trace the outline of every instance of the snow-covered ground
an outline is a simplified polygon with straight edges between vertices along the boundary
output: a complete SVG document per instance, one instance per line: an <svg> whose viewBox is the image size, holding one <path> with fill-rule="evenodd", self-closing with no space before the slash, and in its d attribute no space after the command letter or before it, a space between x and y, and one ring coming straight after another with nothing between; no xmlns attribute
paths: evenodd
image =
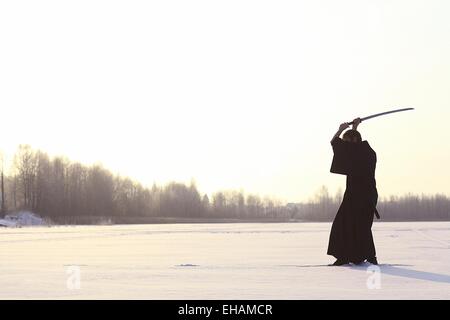
<svg viewBox="0 0 450 320"><path fill-rule="evenodd" d="M0 229L0 299L30 298L49 299L111 299L274 299L450 299L450 222L416 222L394 223L376 222L373 227L380 267L368 270L368 266L323 267L334 260L325 254L331 225L327 223L257 224L186 224L58 227L35 227L15 229Z"/></svg>

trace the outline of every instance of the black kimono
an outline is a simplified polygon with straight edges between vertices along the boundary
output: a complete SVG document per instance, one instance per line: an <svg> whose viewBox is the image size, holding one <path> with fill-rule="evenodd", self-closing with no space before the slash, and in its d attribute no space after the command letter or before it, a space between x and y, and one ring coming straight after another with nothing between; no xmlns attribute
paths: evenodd
<svg viewBox="0 0 450 320"><path fill-rule="evenodd" d="M375 257L376 253L371 230L378 197L375 178L376 159L376 153L370 146L367 141L353 143L344 141L340 138L336 138L331 141L334 154L330 172L334 173L347 175L346 184L346 188L343 199L332 225L327 254L346 261L358 263L362 262L366 259Z"/></svg>

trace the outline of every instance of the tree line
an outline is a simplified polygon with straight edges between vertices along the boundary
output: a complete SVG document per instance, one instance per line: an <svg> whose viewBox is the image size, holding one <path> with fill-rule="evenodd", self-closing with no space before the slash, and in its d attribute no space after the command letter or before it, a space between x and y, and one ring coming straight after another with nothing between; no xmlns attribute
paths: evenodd
<svg viewBox="0 0 450 320"><path fill-rule="evenodd" d="M6 175L3 171L3 164L0 179L1 204L0 209L2 214L22 210L28 210L57 221L67 221L69 217L89 217L93 218L122 217L158 217L191 218L273 219L284 221L332 221L342 200L343 193L341 189L334 195L330 195L325 185L315 194L314 198L306 202L285 204L273 197L263 197L253 194L246 194L242 191L228 190L215 192L210 197L206 194L200 194L193 180L188 184L173 182L162 185L154 184L149 188L134 180L112 173L99 164L87 165L71 161L64 157L50 157L47 153L33 149L28 145L20 145L13 158L12 166ZM377 208L384 220L450 220L450 198L444 195L419 195L408 194L403 196L394 196L379 199Z"/></svg>
<svg viewBox="0 0 450 320"><path fill-rule="evenodd" d="M161 186L154 184L150 187L145 187L140 183L129 178L114 174L99 164L87 165L71 161L64 157L49 157L47 153L33 149L28 145L20 145L13 158L12 167L6 176L2 173L1 196L2 202L1 209L3 213L11 211L28 210L46 217L55 218L81 216L98 217L169 217L192 218L200 217L207 218L240 218L245 219L270 217L278 218L289 212L277 199L250 194L246 195L243 191L226 190L213 193L210 200L207 194L200 194L193 180L189 185L176 182L171 182Z"/></svg>
<svg viewBox="0 0 450 320"><path fill-rule="evenodd" d="M444 194L437 194L431 195L423 194L419 195L410 193L401 196L393 195L385 197L379 197L377 205L377 209L381 217L381 221L430 221L439 220L450 221L450 197ZM312 199L303 203L293 203L286 205L290 208L293 217L307 221L332 221L335 216L343 197L343 192L340 188L335 195L331 195L326 186L322 186L316 193Z"/></svg>

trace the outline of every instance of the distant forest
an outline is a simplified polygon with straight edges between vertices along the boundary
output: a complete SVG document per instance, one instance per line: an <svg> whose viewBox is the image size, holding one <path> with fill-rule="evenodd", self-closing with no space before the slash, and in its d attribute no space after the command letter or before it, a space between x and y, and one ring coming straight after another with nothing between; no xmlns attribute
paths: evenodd
<svg viewBox="0 0 450 320"><path fill-rule="evenodd" d="M313 199L304 203L293 203L285 204L276 199L232 190L214 192L210 198L205 194L200 194L193 180L189 185L173 182L160 186L155 184L148 188L129 178L114 174L100 165L84 165L59 156L51 158L44 152L32 149L29 145L20 145L13 158L12 167L8 175L1 173L1 214L23 210L28 210L54 221L62 223L86 221L93 223L100 221L128 222L144 220L150 217L190 219L199 218L204 219L227 219L287 221L332 221L342 199L342 190L332 197L325 186L318 191ZM409 194L399 197L380 198L377 207L383 221L430 220L450 220L450 198L445 195L417 195Z"/></svg>

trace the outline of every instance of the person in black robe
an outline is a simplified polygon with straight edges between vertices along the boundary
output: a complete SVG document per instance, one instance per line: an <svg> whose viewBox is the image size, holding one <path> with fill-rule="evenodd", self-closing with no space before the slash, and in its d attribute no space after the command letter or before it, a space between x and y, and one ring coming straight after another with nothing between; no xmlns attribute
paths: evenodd
<svg viewBox="0 0 450 320"><path fill-rule="evenodd" d="M378 264L371 230L374 214L379 218L376 208L378 197L375 176L375 172L377 157L375 152L366 140L363 141L357 127L361 121L359 117L353 121L353 128L345 132L341 140L340 134L349 127L348 123L341 124L339 129L333 137L331 143L334 153L330 172L346 175L346 189L342 201L332 225L327 253L337 259L333 265L342 265L350 263L361 264L366 260L373 264Z"/></svg>

